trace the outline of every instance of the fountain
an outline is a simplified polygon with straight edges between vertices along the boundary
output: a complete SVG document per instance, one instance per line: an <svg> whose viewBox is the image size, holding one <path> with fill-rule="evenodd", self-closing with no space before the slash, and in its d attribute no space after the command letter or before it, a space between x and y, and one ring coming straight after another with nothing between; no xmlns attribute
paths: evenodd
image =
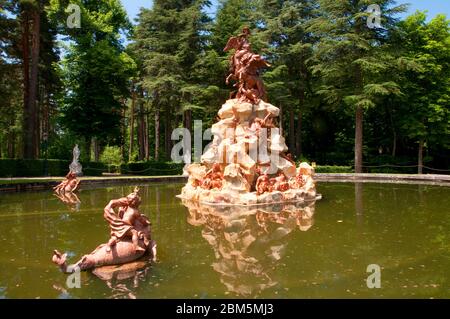
<svg viewBox="0 0 450 319"><path fill-rule="evenodd" d="M231 72L225 81L228 83L233 80L237 88L218 112L219 121L212 126L213 140L210 147L201 157L201 163L195 163L186 167L185 172L189 177L188 183L182 190L179 198L212 205L241 205L245 206L304 201L320 199L316 191L313 178L314 170L308 163L301 163L298 169L289 152L285 140L276 124L276 120L280 112L278 108L266 102L266 92L260 74L260 69L270 66L262 56L254 53L248 39L251 30L244 27L243 33L236 37L230 38L224 51L236 50L231 59Z"/></svg>

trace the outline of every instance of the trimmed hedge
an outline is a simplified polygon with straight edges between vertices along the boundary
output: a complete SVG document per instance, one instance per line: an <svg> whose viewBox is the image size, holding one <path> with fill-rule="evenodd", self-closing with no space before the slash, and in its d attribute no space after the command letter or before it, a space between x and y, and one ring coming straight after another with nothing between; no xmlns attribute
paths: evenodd
<svg viewBox="0 0 450 319"><path fill-rule="evenodd" d="M132 162L120 165L120 170L122 174L131 175L158 176L181 175L183 172L184 163L162 162L149 161L147 162Z"/></svg>
<svg viewBox="0 0 450 319"><path fill-rule="evenodd" d="M103 163L97 162L81 163L81 164L83 167L83 175L86 176L102 176L103 173L107 173L108 171L108 165Z"/></svg>
<svg viewBox="0 0 450 319"><path fill-rule="evenodd" d="M354 173L354 171L353 167L349 166L318 166L315 168L315 172L318 173Z"/></svg>
<svg viewBox="0 0 450 319"><path fill-rule="evenodd" d="M71 161L63 160L58 160L48 159L47 161L43 159L32 160L22 159L0 159L0 177L40 177L45 176L46 170L48 176L65 176L68 172ZM91 163L82 163L83 167L83 174L86 176L101 176L103 172L108 172L108 168L107 164L90 162Z"/></svg>

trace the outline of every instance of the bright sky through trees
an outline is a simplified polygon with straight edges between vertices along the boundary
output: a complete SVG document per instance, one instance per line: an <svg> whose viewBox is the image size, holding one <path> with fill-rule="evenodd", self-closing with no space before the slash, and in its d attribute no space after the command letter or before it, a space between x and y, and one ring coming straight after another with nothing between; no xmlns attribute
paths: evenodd
<svg viewBox="0 0 450 319"><path fill-rule="evenodd" d="M411 5L408 11L403 16L407 16L413 13L417 10L429 10L428 18L430 19L440 13L445 13L450 18L450 1L446 0L401 0L397 3L410 3ZM152 0L122 0L122 2L129 15L130 19L134 19L139 12L140 7L150 8L153 2ZM211 12L215 12L218 4L218 0L212 0Z"/></svg>

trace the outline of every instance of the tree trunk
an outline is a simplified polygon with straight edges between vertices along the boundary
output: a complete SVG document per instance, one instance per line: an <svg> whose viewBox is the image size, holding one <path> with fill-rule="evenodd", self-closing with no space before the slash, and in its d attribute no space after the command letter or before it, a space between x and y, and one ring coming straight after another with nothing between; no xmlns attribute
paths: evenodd
<svg viewBox="0 0 450 319"><path fill-rule="evenodd" d="M139 161L143 161L145 157L145 130L144 119L145 119L142 99L140 99L139 102L139 114L138 133L139 149L139 153L138 157Z"/></svg>
<svg viewBox="0 0 450 319"><path fill-rule="evenodd" d="M27 115L27 120L29 127L29 133L28 137L31 138L31 143L30 147L27 151L26 158L37 158L38 154L38 139L39 139L37 127L37 121L38 123L37 115L38 115L36 103L37 99L38 79L39 65L40 37L40 7L34 9L32 14L33 18L32 46L31 51L31 69L29 87L29 95L27 111L29 112Z"/></svg>
<svg viewBox="0 0 450 319"><path fill-rule="evenodd" d="M169 158L170 157L171 149L171 111L169 110L168 109L165 113L165 158Z"/></svg>
<svg viewBox="0 0 450 319"><path fill-rule="evenodd" d="M99 145L98 140L95 136L92 140L92 143L94 151L94 162L99 162L100 149Z"/></svg>
<svg viewBox="0 0 450 319"><path fill-rule="evenodd" d="M87 137L86 136L85 145L85 154L87 162L90 162L91 160L91 138Z"/></svg>
<svg viewBox="0 0 450 319"><path fill-rule="evenodd" d="M133 88L130 114L130 129L129 148L129 152L128 161L131 162L132 160L133 149L134 139L134 117L136 98L136 93L133 86Z"/></svg>
<svg viewBox="0 0 450 319"><path fill-rule="evenodd" d="M8 133L7 144L7 157L12 159L15 158L15 142L16 144L15 137L15 133L11 131Z"/></svg>
<svg viewBox="0 0 450 319"><path fill-rule="evenodd" d="M21 15L22 33L22 48L23 70L23 107L24 111L23 118L23 156L26 158L31 158L33 145L32 144L33 140L32 135L32 129L30 126L30 122L29 115L30 117L29 106L29 97L30 75L29 70L30 66L29 53L29 14L26 9L22 9Z"/></svg>
<svg viewBox="0 0 450 319"><path fill-rule="evenodd" d="M159 106L157 106L155 112L155 153L154 158L155 156L155 161L159 161L159 155L160 137L160 113Z"/></svg>
<svg viewBox="0 0 450 319"><path fill-rule="evenodd" d="M394 157L396 156L397 142L397 135L394 129L393 136L392 152L392 156Z"/></svg>
<svg viewBox="0 0 450 319"><path fill-rule="evenodd" d="M418 157L418 174L423 174L423 149L424 143L423 139L421 139L419 140Z"/></svg>
<svg viewBox="0 0 450 319"><path fill-rule="evenodd" d="M193 136L192 131L192 110L186 110L184 113L184 127L188 129L191 134L191 136Z"/></svg>
<svg viewBox="0 0 450 319"><path fill-rule="evenodd" d="M301 137L302 121L302 115L301 110L298 114L297 126L296 135L295 133L296 139L296 145L295 149L296 153L295 153L297 158L300 159L302 154L302 141Z"/></svg>
<svg viewBox="0 0 450 319"><path fill-rule="evenodd" d="M363 143L363 108L361 107L357 107L356 111L355 130L355 172L358 173L362 173L363 171L362 153Z"/></svg>
<svg viewBox="0 0 450 319"><path fill-rule="evenodd" d="M293 106L291 106L289 112L289 150L291 154L295 154L295 115L294 111Z"/></svg>
<svg viewBox="0 0 450 319"><path fill-rule="evenodd" d="M300 159L302 155L302 138L301 134L302 128L302 112L305 101L305 90L302 86L300 89L299 102L299 108L297 124L296 139L296 157ZM306 72L306 67L302 67L303 71L302 73L306 76L307 70Z"/></svg>
<svg viewBox="0 0 450 319"><path fill-rule="evenodd" d="M124 98L122 98L122 105L123 109L122 110L121 127L121 144L120 148L121 154L121 163L123 160L124 162L126 157L125 154L126 150L125 146L126 142L126 131L127 133L126 126L126 122L127 100Z"/></svg>
<svg viewBox="0 0 450 319"><path fill-rule="evenodd" d="M150 161L149 144L149 134L148 130L149 124L149 116L147 111L145 111L144 126L144 153L146 161Z"/></svg>

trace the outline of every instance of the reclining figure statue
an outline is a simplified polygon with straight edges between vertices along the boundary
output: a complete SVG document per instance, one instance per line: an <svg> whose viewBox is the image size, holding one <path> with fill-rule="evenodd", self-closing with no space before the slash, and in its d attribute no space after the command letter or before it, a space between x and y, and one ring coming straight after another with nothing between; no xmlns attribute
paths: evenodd
<svg viewBox="0 0 450 319"><path fill-rule="evenodd" d="M89 254L84 256L75 264L68 266L66 263L67 254L63 254L55 249L52 261L59 266L62 271L66 273L72 273L78 269L82 271L103 266L118 265L134 261L142 257L148 253L152 259L156 259L156 244L151 238L150 222L146 216L140 213L139 208L141 201L139 194L139 189L135 188L134 192L126 197L110 201L104 210L104 216L110 225L111 233L111 237L108 243L102 244ZM117 213L113 210L117 208Z"/></svg>

